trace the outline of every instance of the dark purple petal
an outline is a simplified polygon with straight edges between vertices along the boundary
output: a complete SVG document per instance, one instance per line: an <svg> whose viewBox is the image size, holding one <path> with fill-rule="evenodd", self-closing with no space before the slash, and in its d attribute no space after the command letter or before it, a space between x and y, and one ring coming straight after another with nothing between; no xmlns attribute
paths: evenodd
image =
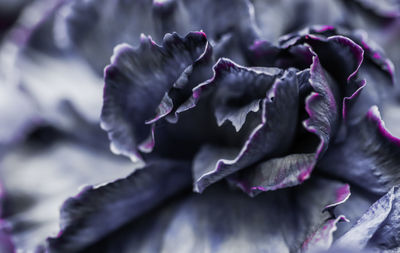
<svg viewBox="0 0 400 253"><path fill-rule="evenodd" d="M242 146L238 148L207 146L200 150L195 159L193 167L194 177L194 187L195 191L201 192L209 185L229 175L258 161L262 158L276 156L285 152L291 145L296 128L298 105L298 87L296 75L291 71L285 73L282 77L277 78L266 95L265 93L266 98L256 98L261 100L261 121L251 128L250 134ZM193 95L198 96L201 90L215 85L217 89L221 86L230 84L234 86L237 79L232 79L232 74L240 79L240 75L246 74L244 77L248 80L252 80L251 85L255 85L255 90L258 90L257 83L263 89L268 89L271 81L271 76L242 68L240 70L229 62L222 60L216 66L216 77L218 77L218 71L226 70L221 81L217 78L202 86L196 87ZM228 115L235 120L242 115L240 110L234 114ZM254 78L260 79L253 83ZM264 82L267 86L261 86ZM243 84L242 81L236 85Z"/></svg>
<svg viewBox="0 0 400 253"><path fill-rule="evenodd" d="M374 194L369 193L360 188L355 185L351 185L351 195L346 201L346 202L340 205L335 208L335 213L343 215L348 219L348 222L342 224L334 234L334 240L340 237L351 229L361 217L368 209L375 202L379 199L379 196Z"/></svg>
<svg viewBox="0 0 400 253"><path fill-rule="evenodd" d="M349 126L347 136L343 142L331 146L329 150L321 161L320 168L328 173L345 179L363 188L368 191L380 194L384 194L393 186L397 185L400 181L400 169L398 165L400 162L400 141L386 130L382 121L377 107L372 107L364 118L355 125Z"/></svg>
<svg viewBox="0 0 400 253"><path fill-rule="evenodd" d="M338 110L342 110L343 117L346 117L347 110L350 110L351 101L357 97L356 94L364 84L360 81L356 79L359 69L363 61L363 49L348 38L341 36L333 36L326 38L324 34L329 35L335 31L333 27L326 28L318 26L313 26L292 34L282 37L279 46L275 46L268 42L264 41L256 41L250 48L250 61L256 64L260 64L263 66L278 66L286 68L291 66L303 69L312 64L313 55L317 55L322 66L330 76L330 78L338 83L330 86L333 91L338 108ZM344 101L340 101L342 96L349 106L343 106ZM311 49L307 46L305 44L309 45ZM321 90L325 90L322 86Z"/></svg>
<svg viewBox="0 0 400 253"><path fill-rule="evenodd" d="M130 222L93 245L92 245L84 251L92 252L114 253L117 248L119 253L130 253L133 251L136 253L158 253L162 250L164 242L165 232L169 225L169 223L174 216L177 209L181 203L182 197L177 197L162 206L151 211ZM182 198L187 197L184 193ZM181 244L185 242L178 242Z"/></svg>
<svg viewBox="0 0 400 253"><path fill-rule="evenodd" d="M365 51L363 57L368 59L368 60L381 68L382 71L389 75L394 83L394 67L392 62L386 55L383 49L376 43L370 39L365 31L359 30L354 31L345 29L340 27L338 28L331 26L324 26L314 25L304 28L304 29L294 33L286 35L281 37L280 42L281 47L286 48L292 46L297 43L301 42L308 35L315 35L322 39L322 37L326 38L338 36L344 36L352 40ZM357 59L358 58L357 54L357 48L354 53L354 57ZM329 50L332 48L326 48Z"/></svg>
<svg viewBox="0 0 400 253"><path fill-rule="evenodd" d="M331 77L325 72L319 61L319 57L315 54L310 72L310 83L315 92L311 93L306 100L306 110L310 117L310 118L303 122L305 128L309 131L314 133L319 136L321 142L316 154L324 153L329 143L331 136L335 133L338 121L340 116L339 109L340 104L337 103L339 91Z"/></svg>
<svg viewBox="0 0 400 253"><path fill-rule="evenodd" d="M213 52L211 45L207 43L207 46L204 53L199 60L198 60L192 65L186 68L184 72L180 76L168 93L165 94L160 104L156 110L156 114L154 118L146 122L148 124L152 123L164 118L171 123L176 123L178 120L178 114L177 109L187 101L191 97L193 88L200 83L204 82L203 81L212 77L212 66L214 63Z"/></svg>
<svg viewBox="0 0 400 253"><path fill-rule="evenodd" d="M51 238L48 241L51 252L75 252L83 249L101 239L108 234L160 204L168 198L190 185L191 182L189 164L180 162L160 161L148 163L146 167L135 172L126 178L96 188L92 187L87 187L75 197L68 199L63 205L61 212L61 230L57 237Z"/></svg>
<svg viewBox="0 0 400 253"><path fill-rule="evenodd" d="M272 67L276 67L285 68L294 67L300 69L305 69L309 67L312 63L312 54L309 49L309 48L303 45L294 45L288 48L281 48L272 44L268 41L262 40L256 40L253 44L249 46L248 51L248 60L251 65L259 66Z"/></svg>
<svg viewBox="0 0 400 253"><path fill-rule="evenodd" d="M273 85L275 79L281 76L283 72L282 70L273 68L255 69L251 69L240 66L227 59L220 59L214 68L215 73L212 80L205 85L217 87L214 93L215 116L219 127L227 121L230 121L238 133L246 121L246 118L250 112L258 112L260 109L260 104L267 94ZM196 88L193 92L197 92Z"/></svg>
<svg viewBox="0 0 400 253"><path fill-rule="evenodd" d="M390 191L372 205L350 230L336 241L333 248L348 248L358 250L367 249L371 249L375 252L395 252L399 250L400 240L400 227L399 222L400 200L400 192L398 187L394 187L389 190Z"/></svg>
<svg viewBox="0 0 400 253"><path fill-rule="evenodd" d="M205 54L208 43L204 33L198 32L193 32L182 38L175 34L167 34L164 39L163 45L159 46L153 42L151 38L143 37L139 48L135 49L125 44L116 47L112 62L105 70L105 77L104 100L101 118L102 128L108 132L112 148L115 153L127 155L133 160L140 157L138 150L145 152L151 151L154 146L154 140L152 136L152 128L146 121L153 119L165 94L171 89L188 67L190 67ZM159 109L158 114L164 114Z"/></svg>
<svg viewBox="0 0 400 253"><path fill-rule="evenodd" d="M343 221L347 222L347 220L344 216L340 215L340 216L334 219L327 220L323 225L322 224L320 229L315 232L307 239L302 246L302 250L303 252L312 251L311 248L312 249L316 248L320 250L324 250L329 249L333 241L333 234L337 229L337 223L339 222L343 222Z"/></svg>
<svg viewBox="0 0 400 253"><path fill-rule="evenodd" d="M306 28L299 32L287 35L282 37L281 42L283 47L291 47L297 43L308 40L315 50L322 47L318 45L324 40L327 46L324 50L326 59L322 64L340 83L344 82L344 78L348 75L347 85L344 86L343 117L347 121L354 121L360 118L360 115L364 115L372 105L377 105L381 106L387 103L396 92L390 84L394 81L394 68L392 63L385 55L382 49L375 43L369 39L365 32L359 31L355 32L340 28L331 27L328 29L323 29L318 26L312 26ZM342 61L346 62L343 69L347 74L339 79L340 75L331 70L336 68L329 65L332 60L337 62ZM338 35L338 34L347 36L359 45L357 46L349 40ZM346 47L350 49L350 53L345 53L346 49L341 45L347 45ZM342 52L341 54L335 55L335 51ZM356 80L356 76L365 80ZM324 57L323 54L318 56Z"/></svg>
<svg viewBox="0 0 400 253"><path fill-rule="evenodd" d="M300 186L300 187L262 194L254 198L249 198L245 195L218 184L212 186L201 195L194 195L177 199L174 203L140 218L104 240L91 249L96 250L100 249L110 253L117 247L120 252L178 252L246 252L297 252L303 248L313 251L329 247L332 242L332 234L338 221L343 219L342 215L334 218L329 212L323 212L326 206L341 202L337 197L337 193L348 186L337 182L315 178Z"/></svg>
<svg viewBox="0 0 400 253"><path fill-rule="evenodd" d="M297 43L308 43L319 59L323 68L328 72L331 78L338 83L334 85L329 86L333 91L338 108L341 112L343 119L347 119L347 113L351 110L351 106L356 103L352 101L357 99L359 94L365 83L357 79L357 76L362 65L364 57L364 52L362 48L351 40L345 37L337 35L326 38L308 34L309 31L313 32L316 28L315 27L306 29L302 32L297 33L300 35L295 35L293 39L283 43L285 47L290 47ZM324 90L323 86L320 91Z"/></svg>
<svg viewBox="0 0 400 253"><path fill-rule="evenodd" d="M262 191L275 190L281 188L299 184L308 179L316 163L323 155L328 147L332 137L334 137L338 129L341 115L341 88L328 72L322 66L320 62L319 56L313 51L314 56L309 75L298 76L301 80L308 76L309 79L304 83L308 82L314 91L307 97L305 107L309 118L303 121L304 128L309 132L315 134L320 140L318 145L313 151L306 153L297 153L263 162L245 171L238 176L233 178L233 181L242 189L252 195L256 195ZM333 37L323 43L338 43L338 45L331 47L343 47L347 50L346 46L353 47L362 55L362 50L354 45L348 40L341 37ZM362 58L355 62L353 72L349 69L347 78L351 80L351 76L357 71Z"/></svg>
<svg viewBox="0 0 400 253"><path fill-rule="evenodd" d="M251 196L254 196L265 191L273 191L279 189L297 185L309 178L311 171L315 164L315 154L293 154L283 157L270 159L246 170L237 177L233 176L230 180Z"/></svg>
<svg viewBox="0 0 400 253"><path fill-rule="evenodd" d="M392 83L396 82L395 81L395 71L393 63L387 56L383 49L374 41L369 38L366 32L357 31L357 32L350 33L347 35L363 48L365 54L364 57L369 59L372 62L377 65L385 72L390 76Z"/></svg>

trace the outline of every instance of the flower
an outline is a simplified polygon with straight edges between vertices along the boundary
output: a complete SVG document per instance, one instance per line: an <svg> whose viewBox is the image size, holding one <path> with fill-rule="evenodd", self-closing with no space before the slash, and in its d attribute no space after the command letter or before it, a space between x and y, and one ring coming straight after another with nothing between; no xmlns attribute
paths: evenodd
<svg viewBox="0 0 400 253"><path fill-rule="evenodd" d="M10 85L3 90L15 93L14 108L25 106L24 115L3 114L12 125L0 141L0 151L5 154L0 172L5 181L5 225L0 231L0 240L12 252L14 242L19 249L32 250L38 244L37 252L161 252L294 252L384 250L395 250L399 247L398 200L400 140L385 127L378 109L382 108L383 118L397 105L394 66L382 49L362 32L354 30L355 21L345 13L350 4L331 2L332 11L326 16L305 15L287 19L285 13L296 13L302 6L313 13L325 6L313 1L267 5L261 1L234 0L228 4L224 1L111 1L59 1L48 14L19 41L13 35L24 29L16 28L10 32L10 44L17 47L15 77L21 91ZM55 217L42 217L68 196L74 195L79 184L89 184L61 205L60 232L53 234ZM358 8L373 9L374 15L396 20L397 16L366 1L356 1ZM101 103L101 127L108 135L112 152L128 157L131 161L109 154L105 133L98 128ZM104 69L104 94L101 102L102 70L109 60L114 47L111 63ZM23 227L36 221L31 232ZM314 25L321 20L330 25ZM35 9L45 13L43 5ZM42 187L34 187L39 182L45 182ZM29 183L21 179L30 175ZM50 236L42 246L44 236Z"/></svg>

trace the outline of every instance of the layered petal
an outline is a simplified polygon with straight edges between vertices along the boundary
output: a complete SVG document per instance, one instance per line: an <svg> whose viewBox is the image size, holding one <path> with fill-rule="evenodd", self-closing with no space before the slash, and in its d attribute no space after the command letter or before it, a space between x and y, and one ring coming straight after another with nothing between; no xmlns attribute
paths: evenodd
<svg viewBox="0 0 400 253"><path fill-rule="evenodd" d="M286 151L291 144L296 127L298 102L298 87L296 75L293 71L288 71L280 77L274 76L267 72L258 72L250 69L240 68L229 61L222 60L215 66L215 77L208 82L195 88L194 93L196 97L215 85L218 102L215 113L217 120L221 125L226 119L230 120L239 131L250 112L262 110L257 117L261 117L260 121L250 120L249 136L245 137L245 141L240 148L207 146L200 150L195 159L193 167L194 175L194 190L201 192L209 185L241 169L253 164L263 157L271 157ZM242 85L246 88L244 93ZM239 103L245 103L244 107Z"/></svg>
<svg viewBox="0 0 400 253"><path fill-rule="evenodd" d="M314 251L328 248L332 241L332 234L336 225L341 226L336 222L344 218L340 216L334 217L327 212L323 212L327 205L335 205L342 202L337 198L337 192L347 185L333 181L316 178L295 189L291 189L259 195L255 198L249 198L242 193L233 191L223 185L215 184L207 191L200 195L184 196L170 204L137 219L87 250L95 251L100 249L111 253L116 246L120 252L129 252L133 250L137 252L232 252L281 252ZM320 191L315 191L316 187Z"/></svg>
<svg viewBox="0 0 400 253"><path fill-rule="evenodd" d="M105 70L105 79L104 100L101 118L102 128L108 132L112 148L115 153L127 155L133 160L140 157L138 150L149 152L153 149L155 143L153 138L154 124L151 126L145 122L152 119L156 115L161 101L165 102L163 98L175 84L179 85L180 79L193 64L202 57L207 50L207 40L203 32L188 33L184 39L175 34L166 35L162 46L158 46L150 38L142 37L142 42L139 48L135 49L125 44L117 47L111 63ZM158 114L164 114L159 109Z"/></svg>
<svg viewBox="0 0 400 253"><path fill-rule="evenodd" d="M334 244L334 248L348 248L357 250L370 249L374 252L395 252L399 250L400 241L399 240L400 228L398 220L399 218L400 199L399 187L393 187L381 198L370 207L350 230L338 239Z"/></svg>
<svg viewBox="0 0 400 253"><path fill-rule="evenodd" d="M377 107L372 107L364 117L356 124L349 127L347 136L343 142L332 145L321 162L321 169L330 174L337 176L362 187L367 191L373 192L379 194L384 194L393 186L399 184L400 171L399 162L400 142L397 138L392 136L385 128Z"/></svg>
<svg viewBox="0 0 400 253"><path fill-rule="evenodd" d="M281 188L297 185L308 179L316 163L323 155L328 147L330 140L335 134L337 130L340 118L339 92L335 82L323 68L320 63L317 54L313 59L313 63L309 72L305 71L299 73L298 78L301 83L300 88L302 92L302 96L307 96L305 103L305 109L309 117L302 122L306 131L313 134L319 138L319 142L313 142L312 136L307 136L298 129L296 131L296 140L292 135L294 145L291 148L293 151L281 157L272 157L273 159L267 159L250 168L243 171L233 179L241 189L253 196L263 191L275 190ZM303 134L308 141L304 141L301 137ZM310 89L314 90L309 94Z"/></svg>

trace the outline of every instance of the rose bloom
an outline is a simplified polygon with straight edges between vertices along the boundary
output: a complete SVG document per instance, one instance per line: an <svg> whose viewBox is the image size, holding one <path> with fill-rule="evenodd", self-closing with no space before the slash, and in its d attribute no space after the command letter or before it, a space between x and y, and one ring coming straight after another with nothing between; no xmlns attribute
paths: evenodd
<svg viewBox="0 0 400 253"><path fill-rule="evenodd" d="M306 0L286 1L236 0L232 1L158 0L117 1L91 0L47 1L20 1L10 7L1 30L0 60L3 66L1 71L0 144L0 252L19 252L396 252L400 250L400 138L397 80L394 66L399 64L400 3L393 1L322 1Z"/></svg>

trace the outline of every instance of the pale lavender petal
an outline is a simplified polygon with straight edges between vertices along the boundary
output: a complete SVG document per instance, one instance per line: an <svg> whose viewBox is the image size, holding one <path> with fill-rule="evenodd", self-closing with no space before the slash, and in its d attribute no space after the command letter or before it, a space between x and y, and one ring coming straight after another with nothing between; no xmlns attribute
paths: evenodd
<svg viewBox="0 0 400 253"><path fill-rule="evenodd" d="M350 230L336 241L333 248L348 248L357 250L361 250L365 248L373 250L373 252L395 252L399 250L400 240L399 242L400 228L399 224L400 198L400 192L398 187L394 187L389 190L390 191L372 205Z"/></svg>

